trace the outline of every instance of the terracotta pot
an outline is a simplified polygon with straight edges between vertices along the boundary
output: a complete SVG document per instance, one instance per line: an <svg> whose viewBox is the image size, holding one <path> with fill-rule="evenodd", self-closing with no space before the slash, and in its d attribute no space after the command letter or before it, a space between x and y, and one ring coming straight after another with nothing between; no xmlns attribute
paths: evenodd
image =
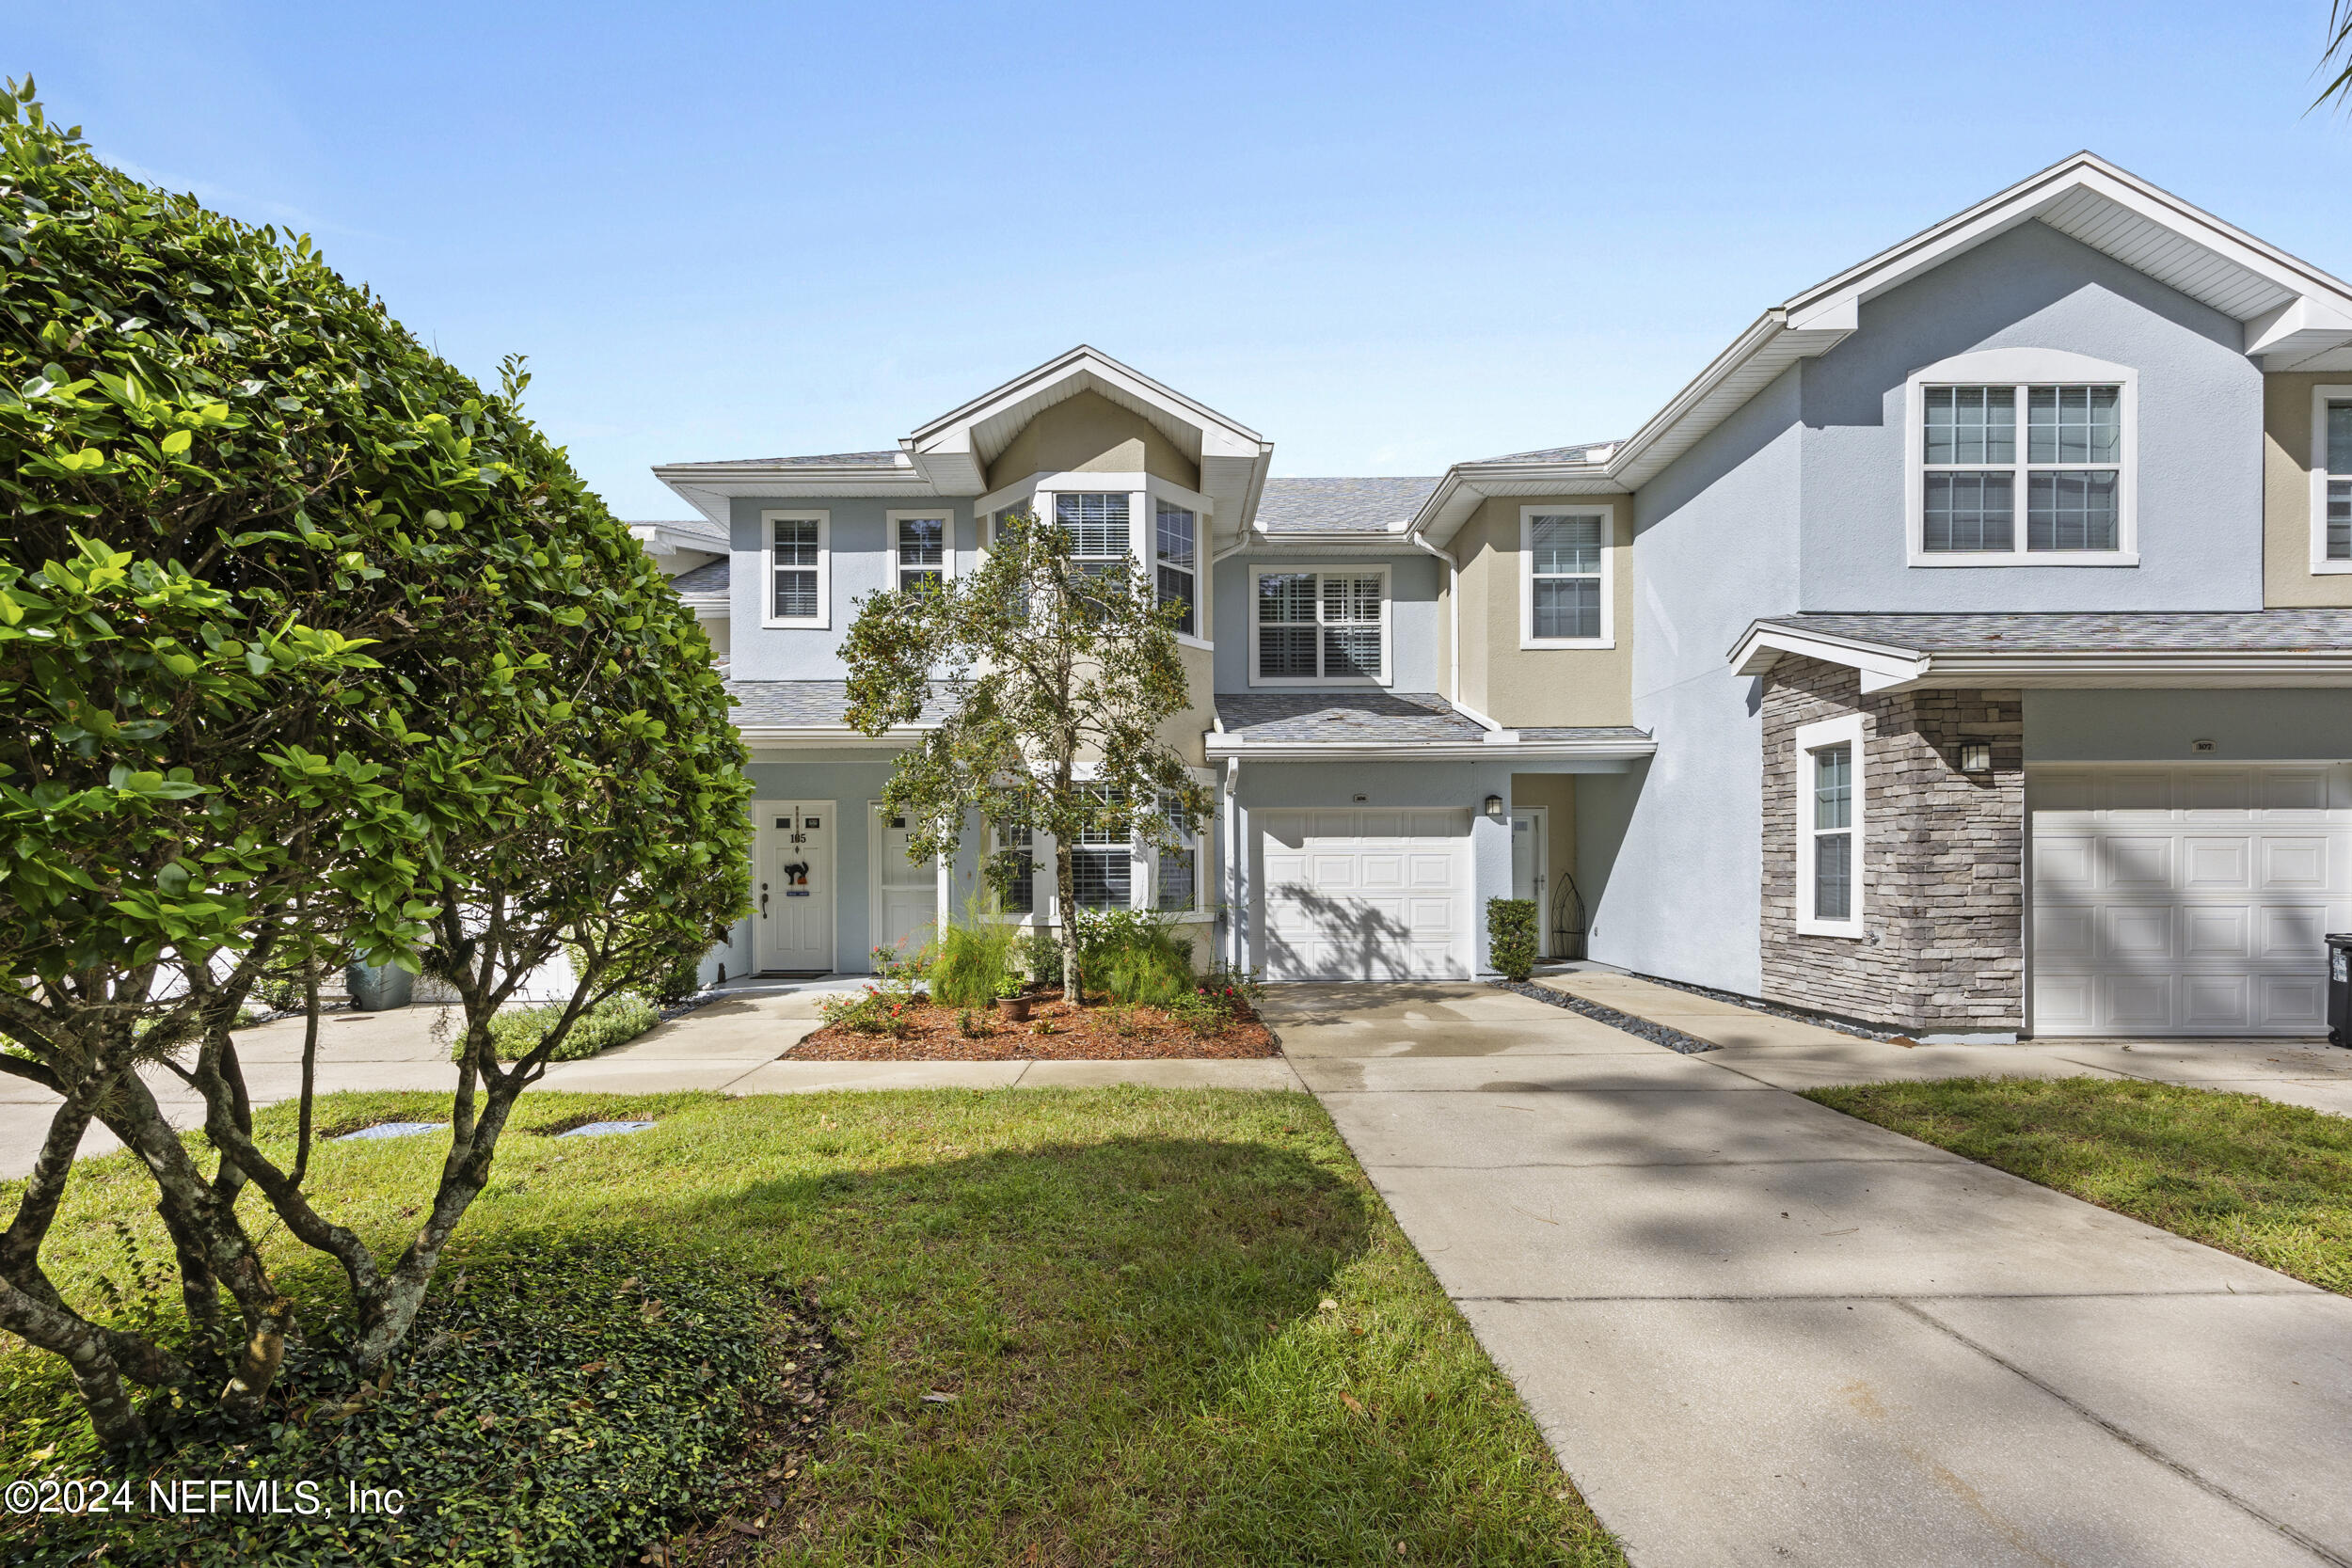
<svg viewBox="0 0 2352 1568"><path fill-rule="evenodd" d="M996 1005L1001 1016L1007 1021L1016 1022L1027 1021L1030 1013L1031 998L1025 995L999 998Z"/></svg>

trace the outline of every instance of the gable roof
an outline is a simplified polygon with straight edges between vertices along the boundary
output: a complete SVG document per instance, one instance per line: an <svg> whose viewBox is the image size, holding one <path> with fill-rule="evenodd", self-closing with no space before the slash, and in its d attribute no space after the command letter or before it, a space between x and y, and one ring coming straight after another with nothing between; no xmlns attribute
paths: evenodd
<svg viewBox="0 0 2352 1568"><path fill-rule="evenodd" d="M806 456L657 465L653 473L716 522L726 521L728 499L737 496L977 497L986 491L986 467L1038 414L1081 392L1094 393L1147 420L1199 467L1201 492L1214 501L1216 530L1228 538L1247 528L1270 462L1272 444L1248 428L1083 343L920 426L893 449Z"/></svg>
<svg viewBox="0 0 2352 1568"><path fill-rule="evenodd" d="M1485 494L1628 492L1650 480L1793 363L1826 353L1857 328L1860 306L2027 222L2040 221L2243 324L2245 351L2269 370L2352 370L2352 286L2086 150L2071 156L1769 309L1628 439L1610 447L1565 448L1454 467L1414 521L1414 530L1441 546Z"/></svg>

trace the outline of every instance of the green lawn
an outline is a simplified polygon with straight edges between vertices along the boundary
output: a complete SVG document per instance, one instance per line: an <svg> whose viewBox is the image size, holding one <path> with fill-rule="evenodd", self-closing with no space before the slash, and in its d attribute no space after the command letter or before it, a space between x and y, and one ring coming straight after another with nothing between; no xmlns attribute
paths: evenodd
<svg viewBox="0 0 2352 1568"><path fill-rule="evenodd" d="M2140 1082L2080 1078L2048 1081L1974 1078L1823 1088L1807 1096L1825 1105L2237 1255L2330 1291L2352 1295L2352 1119L2245 1095Z"/></svg>
<svg viewBox="0 0 2352 1568"><path fill-rule="evenodd" d="M576 1122L583 1113L660 1118L645 1134L564 1142L515 1132L442 1279L502 1237L627 1229L722 1266L803 1283L849 1334L851 1358L830 1434L763 1549L775 1562L953 1564L1622 1563L1622 1557L1552 1462L1531 1420L1412 1251L1316 1103L1304 1094L1122 1090L946 1092L723 1098L532 1095L522 1102L523 1127ZM325 1146L313 1168L326 1208L392 1248L431 1183L438 1139ZM127 1277L119 1221L160 1248L147 1181L118 1157L87 1163L54 1255L53 1274L73 1299L92 1301L98 1276ZM0 1465L40 1442L61 1385L19 1355L0 1358ZM334 1096L321 1122L446 1117L430 1096ZM325 1274L308 1268L288 1276L323 1291Z"/></svg>

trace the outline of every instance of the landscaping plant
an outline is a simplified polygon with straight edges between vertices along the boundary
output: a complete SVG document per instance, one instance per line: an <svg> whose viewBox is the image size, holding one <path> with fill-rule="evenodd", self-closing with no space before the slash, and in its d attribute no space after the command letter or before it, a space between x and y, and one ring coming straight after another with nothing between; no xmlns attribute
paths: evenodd
<svg viewBox="0 0 2352 1568"><path fill-rule="evenodd" d="M944 688L946 714L900 752L883 794L884 810L908 817L910 858L953 857L975 821L1051 835L1059 910L1078 910L1072 847L1089 832L1175 849L1208 820L1209 796L1162 733L1190 700L1175 630L1180 609L1158 604L1152 576L1131 557L1122 569L1092 571L1073 559L1073 542L1059 526L1019 515L1002 520L977 570L950 580L866 596L844 643L851 726L871 736L915 721ZM1021 850L1005 848L989 856L986 875L1001 892L1019 875ZM1083 1004L1077 946L1064 942L1058 963L1066 997Z"/></svg>
<svg viewBox="0 0 2352 1568"><path fill-rule="evenodd" d="M294 1336L294 1307L259 1252L239 1204L335 1261L349 1314L306 1337L339 1340L358 1375L373 1376L406 1335L453 1232L485 1184L507 1116L580 1018L607 995L650 984L741 911L748 877L743 754L704 637L649 558L518 408L527 376L510 360L493 394L439 360L300 239L245 226L126 178L44 118L28 81L0 93L0 491L10 514L0 554L0 804L1 1070L59 1099L0 1246L0 1327L67 1361L95 1431L109 1444L135 1443L147 1429L139 1387L256 1417ZM446 1160L390 1258L309 1201L317 977L352 958L434 971L458 990L466 1023ZM96 1120L134 1149L172 1243L186 1335L103 1323L54 1286L40 1264L84 1131ZM290 1149L261 1146L232 1028L269 974L309 1008L298 1132ZM490 1029L516 985L568 942L587 956L573 993L532 1053L502 1069ZM161 1069L200 1099L212 1169L167 1121L139 1068Z"/></svg>
<svg viewBox="0 0 2352 1568"><path fill-rule="evenodd" d="M993 908L977 896L967 901L961 919L942 927L929 977L931 997L944 1005L966 1008L990 1006L1011 977L1020 933L1017 927L999 919Z"/></svg>
<svg viewBox="0 0 2352 1568"><path fill-rule="evenodd" d="M1534 901L1511 898L1493 898L1488 901L1489 958L1494 968L1513 982L1523 983L1529 979L1539 954L1537 911Z"/></svg>
<svg viewBox="0 0 2352 1568"><path fill-rule="evenodd" d="M634 993L622 993L605 998L573 1021L562 1042L548 1053L550 1061L581 1059L636 1037L660 1022L660 1012L650 1001ZM516 1061L532 1053L565 1012L561 1003L502 1010L492 1018L490 1035L499 1061ZM461 1039L453 1050L453 1057L463 1053L466 1043Z"/></svg>

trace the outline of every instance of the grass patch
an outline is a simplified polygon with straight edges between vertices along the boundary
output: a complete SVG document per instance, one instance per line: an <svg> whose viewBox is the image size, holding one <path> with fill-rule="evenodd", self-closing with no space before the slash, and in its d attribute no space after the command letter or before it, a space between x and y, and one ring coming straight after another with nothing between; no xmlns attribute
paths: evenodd
<svg viewBox="0 0 2352 1568"><path fill-rule="evenodd" d="M529 1095L517 1109L525 1128L596 1117L660 1122L628 1138L510 1143L443 1278L485 1257L524 1255L539 1235L622 1234L725 1275L805 1288L843 1345L831 1425L798 1475L774 1478L759 1556L788 1563L1618 1564L1623 1559L1557 1468L1514 1393L1480 1351L1312 1100L1305 1095L1120 1088L1085 1091L955 1091L763 1097ZM71 1298L94 1305L129 1275L117 1223L164 1257L145 1179L116 1156L91 1162L59 1229L53 1274ZM389 1248L407 1230L441 1154L441 1138L327 1146L315 1158L323 1207ZM42 1360L0 1355L0 1470L26 1474L31 1451L56 1438L65 1386ZM330 1118L444 1120L445 1100L389 1094L331 1097ZM294 1283L325 1300L333 1279L309 1269ZM272 1138L291 1131L281 1107L263 1117Z"/></svg>
<svg viewBox="0 0 2352 1568"><path fill-rule="evenodd" d="M2352 1119L2247 1095L2150 1083L2080 1078L2047 1081L1976 1078L1833 1087L1808 1091L1808 1097L1825 1105L2218 1248L2335 1292L2352 1294Z"/></svg>

